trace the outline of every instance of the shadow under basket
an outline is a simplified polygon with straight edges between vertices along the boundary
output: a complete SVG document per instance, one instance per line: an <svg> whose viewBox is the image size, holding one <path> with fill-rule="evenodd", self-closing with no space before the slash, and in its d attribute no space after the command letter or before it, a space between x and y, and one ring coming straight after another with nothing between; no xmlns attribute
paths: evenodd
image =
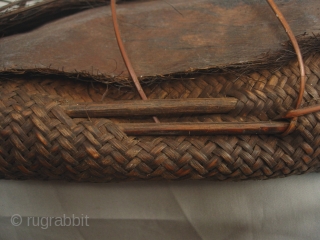
<svg viewBox="0 0 320 240"><path fill-rule="evenodd" d="M100 117L90 110L92 106L106 106L125 100L135 103L140 99L138 94L134 88L109 85L93 81L89 82L52 77L35 77L13 76L0 81L0 114L1 120L0 137L0 178L9 179L62 179L70 181L99 182L130 180L171 180L194 179L225 180L266 179L310 172L320 171L320 112L299 116L292 132L284 137L282 133L291 120L273 120L293 109L299 90L299 68L297 62L293 62L274 71L262 70L248 74L195 74L189 78L164 80L143 86L149 99L159 101L163 99L199 99L205 100L230 99L232 107L221 112L208 113L203 106L204 113L176 111L174 114L156 109L161 125L156 125L152 119L154 112L140 110L150 116L138 116L127 114L126 105L122 104L124 116ZM319 104L320 84L320 55L315 53L305 57L307 82L303 100L303 107ZM274 131L268 131L261 127L255 130L237 131L233 134L224 134L224 130L217 131L217 126L232 126L237 127L248 124L263 124L275 124ZM211 131L206 131L205 127L200 131L174 132L171 127L187 123L191 126L213 126ZM82 107L86 115L81 114L77 117L70 111ZM165 126L172 131L165 130L151 131L154 126ZM138 126L142 128L134 132L129 129ZM132 105L131 109L139 111L139 106Z"/></svg>

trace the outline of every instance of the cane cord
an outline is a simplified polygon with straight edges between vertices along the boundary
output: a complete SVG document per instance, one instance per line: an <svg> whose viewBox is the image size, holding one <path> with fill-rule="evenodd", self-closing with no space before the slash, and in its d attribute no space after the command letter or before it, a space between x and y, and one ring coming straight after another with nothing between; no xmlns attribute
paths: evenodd
<svg viewBox="0 0 320 240"><path fill-rule="evenodd" d="M129 73L141 98L142 100L146 100L148 99L138 79L130 60L125 49L121 36L117 19L116 9L116 5L115 0L111 0L111 9L114 28L114 29L117 41L121 54L126 66ZM155 123L160 123L160 122L156 116L153 117Z"/></svg>
<svg viewBox="0 0 320 240"><path fill-rule="evenodd" d="M291 28L286 19L274 1L275 0L266 0L275 14L279 20L286 32L291 42L297 56L299 66L300 74L300 87L297 101L296 102L294 110L288 111L285 115L279 118L286 119L291 118L290 124L287 129L283 132L282 136L285 136L289 134L294 130L297 123L298 116L300 116L314 112L320 111L320 104L310 107L304 108L300 108L303 99L303 95L305 90L306 81L305 68L304 63L299 45L297 40ZM115 33L118 45L123 59L130 75L140 96L143 100L147 100L147 97L140 83L134 70L130 60L125 49L121 36L117 19L116 10L116 4L115 0L111 0L111 9L114 28ZM153 118L156 123L160 122L157 117L154 116Z"/></svg>

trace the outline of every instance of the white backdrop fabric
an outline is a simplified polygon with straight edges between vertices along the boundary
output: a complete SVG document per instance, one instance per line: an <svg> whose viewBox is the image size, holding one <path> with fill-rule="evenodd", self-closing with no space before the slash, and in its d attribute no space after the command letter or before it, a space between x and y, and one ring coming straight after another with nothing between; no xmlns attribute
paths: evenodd
<svg viewBox="0 0 320 240"><path fill-rule="evenodd" d="M265 240L284 239L320 239L320 174L315 173L299 176L295 176L279 179L259 181L227 182L192 181L170 182L132 182L99 184L40 181L22 181L0 180L1 201L0 206L0 239L9 240L22 239L26 240L71 239L179 239L189 240L206 239L238 239L242 240L261 239ZM61 226L61 218L74 216L80 218L87 217L87 225L77 226ZM13 224L21 224L14 227L11 222L14 214L19 214L21 223L17 219L13 219ZM31 219L40 219L39 223L32 223ZM50 226L47 220L50 216L53 219ZM56 222L60 217L60 225Z"/></svg>

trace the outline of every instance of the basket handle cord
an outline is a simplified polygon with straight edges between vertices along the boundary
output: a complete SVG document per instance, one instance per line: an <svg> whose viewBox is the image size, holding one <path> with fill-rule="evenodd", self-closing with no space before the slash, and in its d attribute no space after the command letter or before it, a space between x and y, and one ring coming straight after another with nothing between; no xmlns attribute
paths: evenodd
<svg viewBox="0 0 320 240"><path fill-rule="evenodd" d="M146 100L148 99L140 83L134 70L130 60L125 49L121 36L117 19L116 10L116 0L111 0L111 9L114 28L114 29L117 41L121 54L126 66L129 73L141 98L142 100ZM160 123L159 119L155 116L154 115L153 119L155 123Z"/></svg>
<svg viewBox="0 0 320 240"><path fill-rule="evenodd" d="M286 118L291 118L291 121L287 129L283 133L282 135L285 136L292 132L295 128L297 121L297 117L303 115L318 111L320 111L320 104L311 107L305 108L300 108L302 101L306 83L305 67L300 48L297 40L291 29L291 28L284 16L274 1L275 0L266 0L277 17L285 30L291 42L297 56L300 72L300 87L297 101L295 106L295 110L288 111L285 115L279 118L285 119ZM130 75L140 96L143 100L147 100L147 97L140 83L134 70L130 60L125 49L121 36L117 19L116 10L116 0L111 0L111 9L114 28L115 33L118 45L123 59ZM153 118L156 123L161 123L155 115Z"/></svg>
<svg viewBox="0 0 320 240"><path fill-rule="evenodd" d="M297 40L290 27L284 16L273 0L267 0L268 3L274 12L284 28L293 46L296 53L299 65L300 71L300 86L299 95L296 103L296 107L294 108L298 109L301 105L305 88L306 81L305 70L304 64L301 52Z"/></svg>
<svg viewBox="0 0 320 240"><path fill-rule="evenodd" d="M292 44L296 53L299 65L300 71L300 86L299 95L296 104L295 110L292 110L288 111L285 115L275 118L277 119L281 119L292 118L292 121L295 122L297 121L297 116L301 116L315 112L320 111L320 104L314 104L316 105L310 107L300 108L303 97L303 96L305 89L306 82L305 69L303 60L302 56L297 40L292 31L288 23L283 15L273 0L267 0L268 3L276 15L283 26L286 32L289 37ZM291 127L289 126L288 130Z"/></svg>

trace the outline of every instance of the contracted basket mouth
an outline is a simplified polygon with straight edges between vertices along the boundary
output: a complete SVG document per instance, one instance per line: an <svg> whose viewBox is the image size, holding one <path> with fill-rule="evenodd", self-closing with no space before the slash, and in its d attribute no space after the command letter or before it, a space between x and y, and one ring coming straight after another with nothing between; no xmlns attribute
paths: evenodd
<svg viewBox="0 0 320 240"><path fill-rule="evenodd" d="M224 113L235 108L237 103L236 99L229 98L212 100L213 99L189 99L188 101L170 100L155 100L149 101L138 79L127 53L122 40L116 13L116 0L111 0L111 7L113 23L118 46L128 71L142 100L150 102L146 103L133 102L129 103L118 103L117 113L125 111L130 115L152 115L156 124L127 124L121 127L126 134L143 135L167 135L196 134L200 135L213 134L249 134L281 134L285 136L294 130L297 120L297 116L313 112L320 110L319 106L315 106L311 109L297 110L301 105L305 88L306 80L304 63L298 43L287 21L273 0L266 0L283 26L288 36L297 55L300 72L300 87L298 96L295 107L296 111L287 113L277 118L291 118L291 123L281 122L229 123L204 123L200 124L182 123L160 123L157 116L162 113L166 114L185 113L201 114L202 113ZM69 116L96 117L104 117L108 116L108 109L116 110L114 105L102 105L68 106L66 110Z"/></svg>

